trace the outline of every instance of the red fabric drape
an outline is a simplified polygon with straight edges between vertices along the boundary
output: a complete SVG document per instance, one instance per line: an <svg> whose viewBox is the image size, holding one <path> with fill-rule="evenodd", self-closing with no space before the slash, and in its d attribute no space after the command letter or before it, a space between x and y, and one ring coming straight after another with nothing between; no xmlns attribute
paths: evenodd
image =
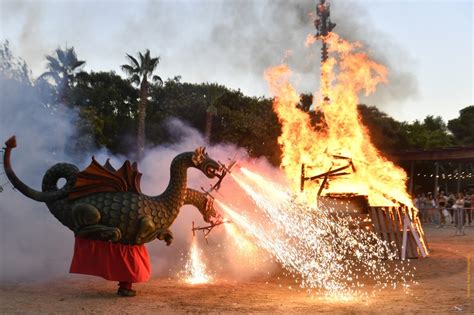
<svg viewBox="0 0 474 315"><path fill-rule="evenodd" d="M146 281L150 278L151 270L150 260L145 245L127 245L103 241L84 239L76 236L75 240L74 253L71 265L70 272L75 273L98 276L111 281L134 282L141 282Z"/></svg>

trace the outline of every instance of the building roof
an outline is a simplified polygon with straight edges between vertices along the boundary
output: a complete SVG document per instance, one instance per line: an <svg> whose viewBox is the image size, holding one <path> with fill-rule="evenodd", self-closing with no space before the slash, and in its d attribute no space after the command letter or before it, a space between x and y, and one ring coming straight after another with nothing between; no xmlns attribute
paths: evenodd
<svg viewBox="0 0 474 315"><path fill-rule="evenodd" d="M474 162L474 146L460 146L458 147L441 148L433 149L426 149L406 150L394 152L391 153L390 156L393 160L402 161L444 161L442 160L470 161Z"/></svg>

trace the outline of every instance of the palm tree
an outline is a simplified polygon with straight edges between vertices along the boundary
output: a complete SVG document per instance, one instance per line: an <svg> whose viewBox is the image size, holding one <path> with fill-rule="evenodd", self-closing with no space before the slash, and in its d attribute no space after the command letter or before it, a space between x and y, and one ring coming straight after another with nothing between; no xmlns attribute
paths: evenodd
<svg viewBox="0 0 474 315"><path fill-rule="evenodd" d="M48 61L47 68L49 69L41 75L39 79L46 78L51 78L56 85L58 96L58 100L68 105L68 97L71 86L77 73L81 71L85 61L79 60L78 59L73 47L62 50L59 46L55 51L56 56L51 55L45 56Z"/></svg>
<svg viewBox="0 0 474 315"><path fill-rule="evenodd" d="M133 83L140 87L140 98L138 110L138 149L139 159L143 156L145 145L145 127L146 109L149 91L149 83L148 79L151 78L153 82L163 83L162 79L158 76L153 74L160 61L160 57L151 58L148 48L143 55L141 52L138 53L139 61L131 55L127 54L129 64L122 65L122 70L128 74L132 83Z"/></svg>

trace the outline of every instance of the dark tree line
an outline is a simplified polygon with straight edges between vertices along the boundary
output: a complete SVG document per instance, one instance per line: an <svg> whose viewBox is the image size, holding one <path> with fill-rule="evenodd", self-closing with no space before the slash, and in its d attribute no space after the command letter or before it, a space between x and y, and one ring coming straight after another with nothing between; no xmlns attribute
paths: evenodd
<svg viewBox="0 0 474 315"><path fill-rule="evenodd" d="M151 57L150 52L138 53L138 60L130 55L125 56L131 64L122 66L128 77L123 77L113 72L86 72L81 70L85 62L78 59L73 48L57 49L52 55L47 57L48 68L45 74L33 80L26 64L13 56L6 41L0 48L0 74L3 84L22 84L35 92L44 110L54 112L65 106L78 111L78 118L75 122L78 131L75 151L87 151L100 147L105 147L114 153L136 156L145 145L150 146L178 141L175 134L166 128L165 122L171 118L179 119L201 132L212 143L231 143L244 148L254 157L266 156L273 164L278 165L280 158L280 151L277 141L280 131L278 120L272 109L272 99L246 96L242 92L229 89L219 84L182 82L179 76L164 81L153 74L159 61L159 57ZM405 149L446 147L456 145L474 145L474 105L461 109L459 117L446 122L440 117L427 116L423 121L399 122L373 106L359 105L359 111L363 122L368 128L374 143L383 153ZM311 115L316 127L321 117L309 110L312 102L312 95L302 95L299 107ZM143 142L137 138L140 120L143 127Z"/></svg>

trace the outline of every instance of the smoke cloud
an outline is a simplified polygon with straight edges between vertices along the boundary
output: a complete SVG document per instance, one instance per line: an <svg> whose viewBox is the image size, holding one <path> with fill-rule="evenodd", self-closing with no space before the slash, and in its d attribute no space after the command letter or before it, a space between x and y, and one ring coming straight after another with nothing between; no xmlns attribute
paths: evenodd
<svg viewBox="0 0 474 315"><path fill-rule="evenodd" d="M36 74L44 71L42 59L59 45L69 44L75 46L79 59L87 60L87 67L96 70L116 70L120 73L119 66L125 62L125 53L134 53L149 48L153 54L162 56L158 70L162 78L183 75L183 80L193 82L218 82L234 89L240 89L246 94L259 96L267 94L267 86L262 78L264 70L283 61L288 63L294 74L295 87L302 93L310 93L317 90L319 78L320 44L308 48L303 45L307 35L314 32L313 19L315 1L279 0L262 0L258 1L225 1L179 2L171 1L135 2L125 1L89 3L71 2L54 4L54 8L45 2L8 2L1 16L6 26L13 23L21 25L19 34L2 34L6 38L18 38L20 50ZM388 66L390 72L388 85L379 88L377 93L363 101L382 107L391 105L417 95L417 83L411 72L413 62L408 54L386 35L380 32L360 5L351 1L332 1L332 20L338 24L335 31L348 39L362 41L374 58ZM65 28L66 20L82 20L80 31L75 27ZM115 19L109 20L99 13L108 10ZM41 38L41 43L37 43L37 38Z"/></svg>
<svg viewBox="0 0 474 315"><path fill-rule="evenodd" d="M331 12L332 18L337 24L335 31L347 40L362 42L364 51L368 53L370 58L378 62L387 67L389 71L388 80L388 84L384 85L378 86L376 92L368 97L361 96L361 102L383 108L398 106L400 102L418 96L418 83L413 70L416 63L412 56L386 34L378 30L377 26L373 23L365 10L359 5L350 1L334 1Z"/></svg>
<svg viewBox="0 0 474 315"><path fill-rule="evenodd" d="M245 150L231 145L219 145L209 146L200 133L177 120L172 120L167 123L169 129L180 135L178 143L163 147L154 148L148 151L140 166L140 170L143 172L142 189L145 194L152 195L159 195L166 187L169 180L169 166L173 158L179 153L192 150L200 146L207 146L206 150L212 158L228 164L230 158L238 161L239 165L251 165L279 180L281 174L264 159L251 159ZM263 252L257 251L259 255L252 260L244 260L230 236L225 231L225 226L216 226L209 236L207 246L203 234L199 231L195 232L198 242L209 267L209 271L219 276L219 278L236 279L248 278L266 273L274 267ZM165 275L174 276L182 270L191 245L192 237L192 224L193 220L196 226L207 226L198 210L191 206L185 206L181 210L176 221L171 227L174 237L174 243L169 247L163 242L153 242L148 245L156 274L161 276ZM250 200L244 198L230 175L225 178L219 191L212 194L219 200L238 202L241 207L251 210L255 207ZM198 190L202 188L209 189L210 185L215 183L218 179L210 180L202 174L199 170L191 168L188 172L188 187ZM221 212L216 205L216 211Z"/></svg>
<svg viewBox="0 0 474 315"><path fill-rule="evenodd" d="M13 190L5 175L1 175L1 184L6 184L0 198L0 282L35 281L47 281L55 278L78 277L68 273L73 250L74 238L72 232L58 222L49 211L45 204L36 202ZM75 112L62 108L52 114L42 108L34 89L30 85L2 78L0 82L2 112L0 124L0 138L5 141L12 135L16 135L18 147L12 151L12 165L18 176L31 187L40 189L42 177L47 169L58 162L67 162L75 164L82 169L90 163L90 153L74 156L68 154L67 145L77 137L73 123L77 117ZM197 233L198 242L209 267L210 272L224 279L239 279L257 276L272 270L275 266L262 251L256 250L252 260L240 255L237 246L225 231L225 226L218 226L209 237L209 246L207 246L201 233ZM170 163L177 154L187 151L191 151L200 146L206 146L206 142L200 133L177 120L169 120L168 129L176 136L177 143L149 149L138 167L143 174L142 189L146 195L159 195L166 188L170 177ZM189 206L184 206L171 229L174 234L174 243L169 247L157 240L147 245L152 261L153 276L176 276L184 267L192 239L191 224L193 220L198 226L207 225L196 208ZM231 145L217 145L208 147L207 152L215 159L227 163L229 158L236 159L243 164L256 166L265 173L279 176L279 172L263 159L250 159L245 150ZM236 185L229 176L224 182L217 198L238 201L241 207L253 207L250 201L243 201L236 192ZM188 174L188 186L198 190L202 187L207 188L217 180L211 181L196 169L189 169ZM98 161L104 163L109 156L114 167L119 167L127 157L111 156L104 148L93 153Z"/></svg>
<svg viewBox="0 0 474 315"><path fill-rule="evenodd" d="M68 266L63 263L71 257L73 240L70 232L61 227L45 206L27 198L12 189L5 175L1 175L0 179L3 191L0 195L0 281L15 280L39 280L53 277L66 273ZM12 153L12 164L19 177L31 187L40 188L43 174L50 166L61 161L78 161L66 156L65 151L66 145L73 135L72 121L75 117L74 112L63 111L48 115L38 100L38 96L32 87L12 80L6 80L0 76L1 111L0 122L0 137L3 144L11 135L16 135L18 147Z"/></svg>

